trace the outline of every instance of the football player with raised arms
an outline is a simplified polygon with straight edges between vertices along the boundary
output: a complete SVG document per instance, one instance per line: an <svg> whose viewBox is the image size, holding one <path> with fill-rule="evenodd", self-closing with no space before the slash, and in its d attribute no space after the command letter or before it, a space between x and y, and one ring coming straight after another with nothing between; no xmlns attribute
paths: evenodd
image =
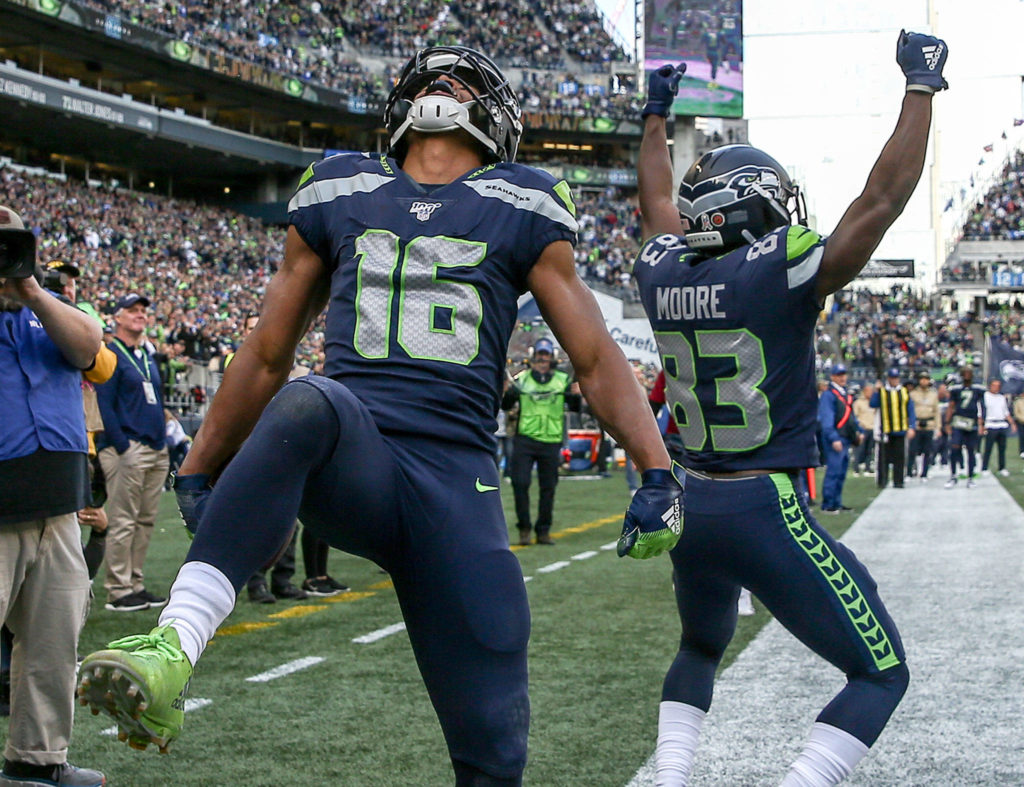
<svg viewBox="0 0 1024 787"><path fill-rule="evenodd" d="M808 742L781 780L784 787L832 786L847 776L876 740L907 688L909 676L899 635L864 565L817 524L796 484L798 470L817 464L813 328L825 297L856 277L916 188L925 160L933 94L947 86L942 74L947 52L944 42L929 35L900 32L896 58L908 81L900 116L863 188L827 239L806 227L799 191L783 168L765 152L746 145L730 145L707 152L684 174L674 201L665 122L682 73L669 65L651 74L639 164L639 194L645 243L634 266L641 297L657 339L667 381L667 397L685 447L686 492L683 535L671 554L682 633L680 648L663 684L656 757L658 786L687 784L702 722L710 706L716 668L735 629L739 588L749 587L778 621L812 650L844 672L848 682L816 718Z"/></svg>
<svg viewBox="0 0 1024 787"><path fill-rule="evenodd" d="M521 568L510 549L493 456L495 421L518 296L528 288L571 361L584 393L602 422L644 470L644 485L627 511L621 546L635 558L661 554L678 540L682 495L646 399L588 289L576 276L572 248L578 228L570 188L545 173L514 162L522 127L518 99L493 61L469 48L448 46L423 49L406 64L387 102L384 121L391 137L388 155L342 154L312 164L291 200L284 263L268 288L259 323L235 356L174 485L183 517L195 538L154 631L120 640L84 660L80 698L117 718L122 738L137 748L154 741L163 749L181 731L183 698L193 667L249 576L284 547L296 517L329 545L378 562L392 577L416 659L442 727L458 785L520 785L528 735L527 654L530 620ZM328 302L325 374L286 382L297 342Z"/></svg>

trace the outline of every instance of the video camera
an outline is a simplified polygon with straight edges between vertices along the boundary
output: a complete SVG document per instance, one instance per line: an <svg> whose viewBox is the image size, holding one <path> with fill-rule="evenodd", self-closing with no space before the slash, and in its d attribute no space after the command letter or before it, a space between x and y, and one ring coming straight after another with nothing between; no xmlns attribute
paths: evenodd
<svg viewBox="0 0 1024 787"><path fill-rule="evenodd" d="M36 259L36 239L32 231L25 229L20 217L10 209L0 206L0 278L28 278L34 275Z"/></svg>

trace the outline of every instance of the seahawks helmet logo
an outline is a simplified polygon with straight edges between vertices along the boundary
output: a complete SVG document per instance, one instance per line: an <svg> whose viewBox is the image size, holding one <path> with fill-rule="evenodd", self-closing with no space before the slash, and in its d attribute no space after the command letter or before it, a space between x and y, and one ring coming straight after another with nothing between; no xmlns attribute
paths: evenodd
<svg viewBox="0 0 1024 787"><path fill-rule="evenodd" d="M1002 360L999 366L1000 375L1005 381L1018 380L1024 380L1024 361L1018 360Z"/></svg>
<svg viewBox="0 0 1024 787"><path fill-rule="evenodd" d="M680 194L678 201L678 208L681 214L692 217L731 205L742 199L755 195L779 201L783 190L778 175L771 168L748 165L714 178L699 183L689 189L692 198L688 199Z"/></svg>

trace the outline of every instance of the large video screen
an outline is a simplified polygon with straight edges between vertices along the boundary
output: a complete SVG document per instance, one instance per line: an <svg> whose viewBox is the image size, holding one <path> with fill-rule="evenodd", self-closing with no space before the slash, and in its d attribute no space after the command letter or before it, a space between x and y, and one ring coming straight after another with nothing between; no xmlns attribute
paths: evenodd
<svg viewBox="0 0 1024 787"><path fill-rule="evenodd" d="M743 113L743 87L742 0L645 0L645 70L652 71L667 63L686 62L687 66L673 110L676 115L725 117L741 117Z"/></svg>

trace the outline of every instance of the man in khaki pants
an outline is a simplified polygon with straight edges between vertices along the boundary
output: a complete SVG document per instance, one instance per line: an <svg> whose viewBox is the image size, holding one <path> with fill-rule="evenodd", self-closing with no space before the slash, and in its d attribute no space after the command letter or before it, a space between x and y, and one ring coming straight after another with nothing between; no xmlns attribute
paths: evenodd
<svg viewBox="0 0 1024 787"><path fill-rule="evenodd" d="M907 476L917 475L916 456L922 456L920 476L922 484L926 482L929 468L933 455L933 439L935 431L940 427L939 414L939 394L933 386L930 374L923 370L917 375L918 385L909 393L914 405L918 428L908 447L907 466Z"/></svg>
<svg viewBox="0 0 1024 787"><path fill-rule="evenodd" d="M108 595L106 609L113 611L135 611L163 605L167 601L145 589L143 567L168 469L161 381L157 365L144 342L150 300L133 292L121 298L116 307L114 337L109 346L119 356L116 371L109 381L97 387L97 396L104 427L103 439L98 442L100 462L107 480L107 513L109 522L107 534L105 587Z"/></svg>
<svg viewBox="0 0 1024 787"><path fill-rule="evenodd" d="M35 238L13 211L0 207L0 392L0 620L14 633L10 678L10 723L7 731L0 787L55 785L67 787L101 787L106 781L99 771L75 768L66 761L73 722L77 640L87 614L90 584L83 556L76 513L89 499L87 448L79 372L92 366L101 345L101 329L91 317L43 289L32 275L35 259Z"/></svg>

